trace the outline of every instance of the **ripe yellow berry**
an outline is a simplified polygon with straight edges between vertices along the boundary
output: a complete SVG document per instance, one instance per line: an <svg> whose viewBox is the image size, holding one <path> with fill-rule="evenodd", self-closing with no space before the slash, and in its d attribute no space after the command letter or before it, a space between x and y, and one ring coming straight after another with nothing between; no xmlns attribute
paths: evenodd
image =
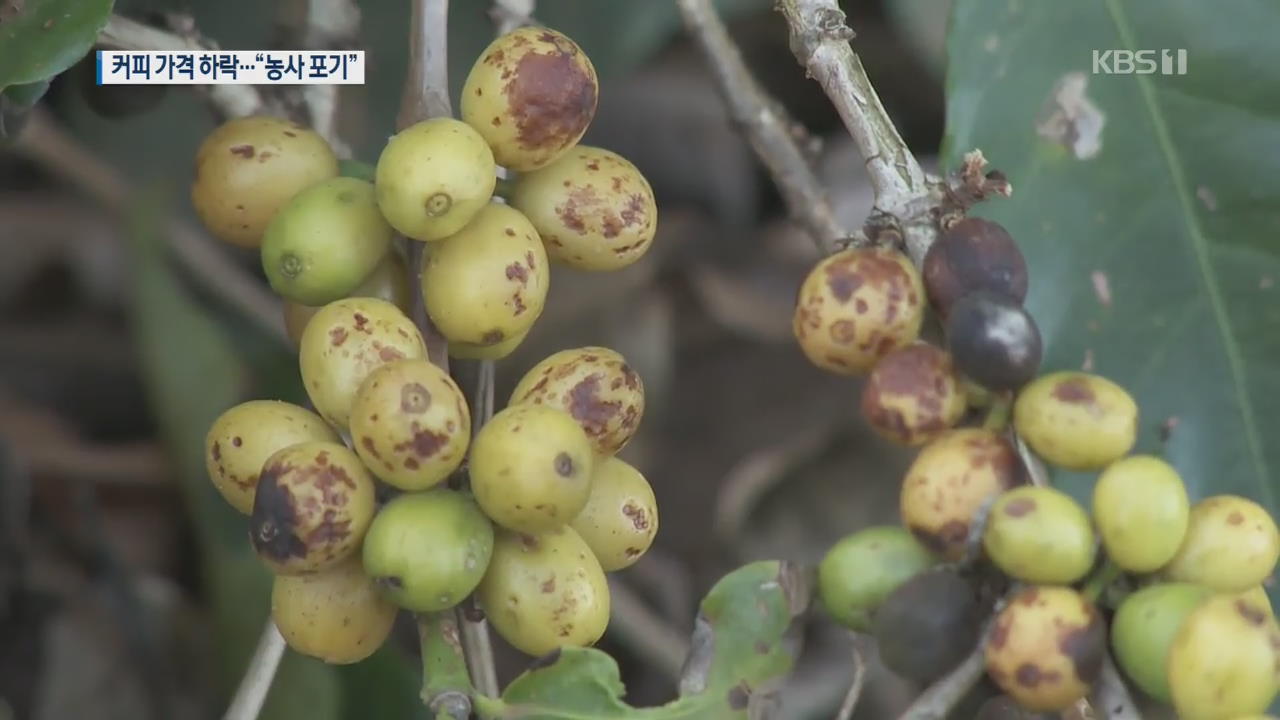
<svg viewBox="0 0 1280 720"><path fill-rule="evenodd" d="M359 547L374 515L375 505L374 481L356 455L342 444L327 442L305 442L281 450L268 459L262 470L251 517L250 534L253 545L262 561L276 574L300 574L318 571L332 566L353 555Z"/></svg>
<svg viewBox="0 0 1280 720"><path fill-rule="evenodd" d="M793 323L794 334L807 357L817 366L835 373L853 375L866 373L885 355L916 340L922 323L926 300L920 275L905 255L889 248L845 249L824 259L809 273L799 292Z"/></svg>
<svg viewBox="0 0 1280 720"><path fill-rule="evenodd" d="M338 162L327 142L317 133L298 124L274 117L250 116L231 120L214 130L201 144L195 159L195 177L191 191L192 203L203 224L217 238L239 246L253 248L260 245L267 226L277 212L296 194L309 186L338 174Z"/></svg>
<svg viewBox="0 0 1280 720"><path fill-rule="evenodd" d="M427 360L403 360L386 364L372 371L360 386L352 405L349 425L353 447L372 472L387 483L403 490L424 490L442 482L461 464L470 442L471 420L463 392L446 372Z"/></svg>
<svg viewBox="0 0 1280 720"><path fill-rule="evenodd" d="M916 446L939 436L957 423L966 409L966 398L961 388L950 357L946 352L925 343L915 343L890 353L877 362L863 388L861 399L861 413L872 429L883 437L901 445Z"/></svg>
<svg viewBox="0 0 1280 720"><path fill-rule="evenodd" d="M539 233L551 257L571 267L588 271L607 271L620 269L638 260L648 250L657 230L657 208L652 188L638 169L622 156L607 150L579 145L547 166L518 176L511 203L527 216Z"/></svg>
<svg viewBox="0 0 1280 720"><path fill-rule="evenodd" d="M1044 375L1031 382L1019 394L1014 407L1014 423L1017 431L1033 450L1051 464L1067 469L1084 471L1099 470L1127 454L1136 442L1138 408L1132 397L1120 386L1102 377L1082 372L1065 371Z"/></svg>
<svg viewBox="0 0 1280 720"><path fill-rule="evenodd" d="M598 454L614 455L627 444L635 433L644 414L645 402L643 382L621 354L608 348L589 346L557 352L540 361L523 376L512 393L509 404L533 403L563 410L575 419L586 433Z"/></svg>
<svg viewBox="0 0 1280 720"><path fill-rule="evenodd" d="M1027 486L1012 489L1001 495L992 508L984 534L984 548L993 562L1008 575L1030 583L1068 585L1082 578L1092 567L1095 555L1095 541L1089 518L1084 509L1067 494L1053 488Z"/></svg>
<svg viewBox="0 0 1280 720"><path fill-rule="evenodd" d="M1222 720L1264 712L1280 691L1280 630L1275 619L1261 607L1238 597L1218 596L1204 602L1187 617L1169 649L1167 675L1173 704L1181 720Z"/></svg>
<svg viewBox="0 0 1280 720"><path fill-rule="evenodd" d="M565 527L539 535L530 535L501 531L497 533L489 567L475 594L495 630L515 648L530 655L541 656L563 646L590 646L602 637L609 621L610 597L605 575L590 549L572 528Z"/></svg>
<svg viewBox="0 0 1280 720"><path fill-rule="evenodd" d="M495 39L478 58L469 73L461 94L461 118L481 134L488 143L498 164L522 172L545 166L579 141L596 113L598 81L595 69L584 52L565 35L547 28L524 27Z"/></svg>
<svg viewBox="0 0 1280 720"><path fill-rule="evenodd" d="M1165 569L1165 574L1172 580L1202 584L1221 592L1242 592L1258 584L1271 575L1280 556L1280 533L1275 522L1263 507L1246 498L1230 495L1219 495L1203 499L1192 506L1186 535L1176 554Z"/></svg>
<svg viewBox="0 0 1280 720"><path fill-rule="evenodd" d="M1106 628L1096 608L1077 591L1061 587L1033 586L1017 594L998 615L988 638L985 653L988 674L1003 691L1012 697L1024 708L1040 711L1064 710L1086 695L1099 674L1106 651Z"/></svg>
<svg viewBox="0 0 1280 720"><path fill-rule="evenodd" d="M375 172L375 187L377 203L388 223L401 234L422 241L438 240L457 233L490 201L496 184L496 170L492 154L482 137L467 124L451 118L435 118L417 123L393 136L380 155Z"/></svg>
<svg viewBox="0 0 1280 720"><path fill-rule="evenodd" d="M381 646L390 634L396 615L396 607L381 597L371 580L365 575L357 558L353 557L333 567L315 573L294 576L278 575L274 577L271 599L272 619L290 647L297 652L333 664L349 664L365 660Z"/></svg>
<svg viewBox="0 0 1280 720"><path fill-rule="evenodd" d="M337 434L315 413L290 403L272 400L254 400L237 405L224 412L212 425L205 439L206 468L214 485L226 500L239 511L246 514L251 513L260 471L268 458L277 451L298 443L309 441L339 442Z"/></svg>
<svg viewBox="0 0 1280 720"><path fill-rule="evenodd" d="M658 529L658 514L657 503L652 488L642 474L632 466L613 456L599 462L592 476L590 493L587 503L570 524L591 549L605 571L610 572L623 569L635 563L650 548Z"/></svg>
<svg viewBox="0 0 1280 720"><path fill-rule="evenodd" d="M361 282L348 296L378 298L392 303L408 316L411 310L412 297L405 262L399 253L393 250L385 255L380 263ZM300 343L302 334L308 322L322 306L309 306L287 300L284 304L284 320L287 333L296 345Z"/></svg>
<svg viewBox="0 0 1280 720"><path fill-rule="evenodd" d="M1155 571L1170 561L1180 547L1187 530L1189 514L1189 501L1182 480L1171 465L1154 456L1135 456L1115 461L1101 474L1094 487L1092 503L1094 518L1108 556L1118 567L1131 572L1146 573Z"/></svg>
<svg viewBox="0 0 1280 720"><path fill-rule="evenodd" d="M584 508L590 493L590 483L595 464L590 444L579 426L565 412L538 405L515 405L498 412L478 433L473 444L469 467L472 490L480 506L495 523L517 532L540 533L566 525Z"/></svg>
<svg viewBox="0 0 1280 720"><path fill-rule="evenodd" d="M421 333L408 317L391 303L375 298L347 298L330 303L315 314L304 330L299 350L301 377L305 388L316 410L331 423L340 428L347 428L351 407L361 383L375 369L387 363L403 359L425 359L427 355Z"/></svg>
<svg viewBox="0 0 1280 720"><path fill-rule="evenodd" d="M528 332L542 312L549 287L549 269L545 250L534 229L520 212L505 205L493 203L481 210L467 227L451 237L431 247L423 268L421 284L427 312L442 335L450 341L490 347Z"/></svg>

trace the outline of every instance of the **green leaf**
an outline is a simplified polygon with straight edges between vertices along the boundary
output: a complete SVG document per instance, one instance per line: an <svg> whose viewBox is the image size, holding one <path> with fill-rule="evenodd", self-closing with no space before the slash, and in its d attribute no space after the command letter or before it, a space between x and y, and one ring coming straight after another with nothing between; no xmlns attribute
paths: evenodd
<svg viewBox="0 0 1280 720"><path fill-rule="evenodd" d="M17 84L32 83L48 79L67 69L89 51L102 28L106 25L113 7L113 0L0 0L0 89Z"/></svg>
<svg viewBox="0 0 1280 720"><path fill-rule="evenodd" d="M339 161L339 172L341 176L359 179L371 182L375 179L376 171L374 166L363 161L347 159L343 159Z"/></svg>
<svg viewBox="0 0 1280 720"><path fill-rule="evenodd" d="M799 652L798 636L793 633L793 620L807 609L810 597L811 573L784 562L768 561L746 565L721 579L702 602L690 654L681 683L681 697L657 708L632 708L622 700L624 689L615 660L596 649L564 648L536 661L533 667L512 681L499 700L476 698L481 717L509 720L704 720L748 717L748 707L758 709L776 702L776 685L792 667Z"/></svg>
<svg viewBox="0 0 1280 720"><path fill-rule="evenodd" d="M980 212L1005 224L1024 249L1032 276L1028 304L1046 339L1045 370L1089 367L1129 388L1141 406L1138 452L1163 454L1181 473L1193 497L1230 492L1256 499L1276 514L1280 448L1274 433L1280 422L1280 178L1274 170L1280 144L1280 50L1273 33L1280 24L1280 4L1260 1L1233 3L1230 10L1195 0L1069 3L957 0L949 40L947 160L954 167L962 153L977 147L1013 182L1014 198L981 205ZM1093 74L1093 50L1153 50L1158 70L1162 51L1187 50L1186 74ZM1079 497L1088 493L1093 477L1059 472L1057 479Z"/></svg>

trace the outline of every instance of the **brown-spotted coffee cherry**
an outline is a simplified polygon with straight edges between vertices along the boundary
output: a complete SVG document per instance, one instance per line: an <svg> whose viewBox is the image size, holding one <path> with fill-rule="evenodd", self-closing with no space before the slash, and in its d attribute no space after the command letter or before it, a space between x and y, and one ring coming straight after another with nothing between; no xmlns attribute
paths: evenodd
<svg viewBox="0 0 1280 720"><path fill-rule="evenodd" d="M1235 596L1221 595L1207 600L1190 613L1174 638L1167 657L1167 676L1174 707L1183 720L1203 720L1234 719L1264 712L1274 701L1280 688L1280 626L1264 607Z"/></svg>
<svg viewBox="0 0 1280 720"><path fill-rule="evenodd" d="M585 53L570 39L557 31L540 27L524 27L495 39L478 58L469 73L461 94L461 118L485 137L499 165L522 172L546 166L579 141L595 114L598 92L596 71Z"/></svg>
<svg viewBox="0 0 1280 720"><path fill-rule="evenodd" d="M1164 571L1170 579L1201 584L1222 592L1242 592L1262 582L1271 575L1280 556L1280 530L1265 508L1250 499L1233 495L1217 495L1200 500L1191 509L1186 534L1179 549Z"/></svg>
<svg viewBox="0 0 1280 720"><path fill-rule="evenodd" d="M1000 224L981 218L971 217L962 219L950 226L927 251L922 267L923 280L931 302L943 317L948 315L951 307L964 296L974 291L985 290L1005 296L1020 304L1025 300L1028 287L1028 275L1025 260L1015 241Z"/></svg>
<svg viewBox="0 0 1280 720"><path fill-rule="evenodd" d="M978 291L966 295L953 305L947 319L946 328L948 346L956 367L962 373L990 390L1011 390L1019 388L1034 378L1039 370L1042 354L1041 336L1035 322L1020 304L1005 296L985 291Z"/></svg>
<svg viewBox="0 0 1280 720"><path fill-rule="evenodd" d="M637 430L644 413L645 401L643 384L639 376L621 354L608 348L590 346L557 352L538 363L523 376L512 393L509 405L529 403L561 409L574 418L586 433L596 451L603 455L614 455L626 445Z"/></svg>
<svg viewBox="0 0 1280 720"><path fill-rule="evenodd" d="M275 575L270 603L272 619L290 647L296 652L334 664L350 664L366 659L382 646L392 631L397 608L382 597L372 581L365 575L358 557L353 556L330 568L305 575Z"/></svg>
<svg viewBox="0 0 1280 720"><path fill-rule="evenodd" d="M1137 439L1138 408L1132 397L1120 386L1102 377L1083 372L1063 371L1041 376L1022 389L1014 405L1014 425L1018 433L1037 454L1053 465L1067 469L1083 471L1099 470L1129 453Z"/></svg>
<svg viewBox="0 0 1280 720"><path fill-rule="evenodd" d="M261 473L250 522L252 544L263 562L277 574L297 574L317 571L332 566L353 555L360 546L375 511L374 481L356 455L343 445L329 442L307 442L285 448L268 458Z"/></svg>
<svg viewBox="0 0 1280 720"><path fill-rule="evenodd" d="M966 408L966 400L948 354L933 346L919 342L891 352L876 364L864 386L861 401L862 415L872 429L885 438L902 445L915 446L937 437L958 422Z"/></svg>
<svg viewBox="0 0 1280 720"><path fill-rule="evenodd" d="M799 292L793 323L793 331L804 353L817 366L836 373L851 375L866 373L885 355L916 340L922 323L925 298L920 275L905 255L890 248L860 248L840 251L822 260L808 275Z"/></svg>
<svg viewBox="0 0 1280 720"><path fill-rule="evenodd" d="M1001 495L991 509L983 540L987 556L1007 575L1027 582L1041 584L1071 584L1084 577L1093 565L1096 552L1094 535L1087 512L1070 496L1054 488L1025 486L1012 489Z"/></svg>
<svg viewBox="0 0 1280 720"><path fill-rule="evenodd" d="M591 549L605 571L611 572L623 569L635 563L650 547L657 533L659 524L657 504L652 488L642 474L629 464L613 456L597 462L591 481L591 491L586 505L570 523Z"/></svg>
<svg viewBox="0 0 1280 720"><path fill-rule="evenodd" d="M908 470L902 486L900 509L903 524L928 547L951 560L959 560L964 556L973 523L982 509L997 496L1023 481L1022 467L1015 450L1003 436L986 429L967 428L950 431L924 446Z"/></svg>
<svg viewBox="0 0 1280 720"><path fill-rule="evenodd" d="M1033 586L1015 595L998 615L988 638L985 651L987 672L1001 689L1025 708L1038 711L1058 711L1066 709L1087 694L1100 673L1106 650L1106 628L1097 610L1081 593L1065 587Z"/></svg>

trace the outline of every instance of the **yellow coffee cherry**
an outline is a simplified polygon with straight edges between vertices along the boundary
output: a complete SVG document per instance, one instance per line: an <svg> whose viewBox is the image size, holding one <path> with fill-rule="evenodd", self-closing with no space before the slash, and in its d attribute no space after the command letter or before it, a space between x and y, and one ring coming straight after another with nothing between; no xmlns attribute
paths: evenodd
<svg viewBox="0 0 1280 720"><path fill-rule="evenodd" d="M809 273L799 292L793 323L794 334L806 356L818 367L840 374L853 375L866 373L885 355L916 340L922 323L926 301L920 275L905 255L890 248L845 249L824 259Z"/></svg>
<svg viewBox="0 0 1280 720"><path fill-rule="evenodd" d="M250 522L250 537L259 557L275 574L300 574L314 572L330 567L353 555L360 546L375 511L374 481L356 455L342 444L327 442L305 442L288 447L272 455L266 462L261 473Z"/></svg>
<svg viewBox="0 0 1280 720"><path fill-rule="evenodd" d="M1084 577L1092 567L1095 555L1095 541L1089 518L1084 509L1069 495L1053 488L1027 486L1012 489L1001 495L991 509L983 540L984 548L993 562L1009 576L1031 583L1068 585Z"/></svg>
<svg viewBox="0 0 1280 720"><path fill-rule="evenodd" d="M296 123L269 116L252 116L230 120L216 129L202 142L195 159L195 177L191 190L191 200L197 214L210 233L228 243L249 248L259 247L268 224L279 210L298 192L320 181L338 176L338 161L329 145L319 134Z"/></svg>
<svg viewBox="0 0 1280 720"><path fill-rule="evenodd" d="M480 506L495 523L511 530L533 533L545 532L566 525L583 509L589 496L591 477L595 464L589 441L581 429L567 413L548 407L528 404L509 407L498 413L481 428L473 443L469 468L472 490Z"/></svg>
<svg viewBox="0 0 1280 720"><path fill-rule="evenodd" d="M1172 580L1202 584L1220 592L1242 592L1260 583L1271 575L1280 556L1280 533L1275 522L1263 507L1248 499L1232 495L1219 495L1202 499L1191 508L1188 528L1180 548L1165 569L1165 574Z"/></svg>
<svg viewBox="0 0 1280 720"><path fill-rule="evenodd" d="M351 408L360 385L373 370L385 364L401 359L426 359L427 353L421 333L410 319L393 304L376 298L347 298L330 303L316 313L304 330L299 349L301 379L316 410L332 424L341 428L347 428Z"/></svg>
<svg viewBox="0 0 1280 720"><path fill-rule="evenodd" d="M1052 464L1066 469L1084 471L1099 470L1127 454L1135 444L1139 410L1132 397L1120 386L1103 377L1082 372L1064 371L1044 375L1031 382L1020 393L1014 405L1014 423L1018 433L1036 453Z"/></svg>
<svg viewBox="0 0 1280 720"><path fill-rule="evenodd" d="M467 124L451 118L441 117L416 123L392 137L380 155L375 172L375 186L377 203L388 223L401 234L422 241L438 240L457 233L490 201L496 184L496 169L492 153L482 137Z"/></svg>
<svg viewBox="0 0 1280 720"><path fill-rule="evenodd" d="M1280 630L1275 619L1262 607L1236 597L1218 596L1206 601L1190 613L1175 637L1169 652L1167 674L1173 705L1182 720L1221 720L1265 712L1280 690Z"/></svg>
<svg viewBox="0 0 1280 720"><path fill-rule="evenodd" d="M900 508L903 524L931 550L953 561L963 558L974 519L986 503L1023 481L1022 467L1016 452L1004 437L992 431L978 428L965 428L950 431L925 446L909 468L902 485Z"/></svg>
<svg viewBox="0 0 1280 720"><path fill-rule="evenodd" d="M296 652L334 664L352 664L366 659L382 646L390 634L397 612L396 607L381 597L371 580L365 575L357 558L353 557L330 568L315 573L294 576L278 575L274 577L271 598L272 619L290 647Z"/></svg>
<svg viewBox="0 0 1280 720"><path fill-rule="evenodd" d="M1153 572L1168 563L1176 553L1186 533L1189 515L1189 502L1183 482L1173 467L1159 458L1151 456L1132 456L1110 464L1095 483L1092 500L1093 515L1108 556L1119 567L1127 571L1139 573Z"/></svg>
<svg viewBox="0 0 1280 720"><path fill-rule="evenodd" d="M998 615L988 637L985 653L988 674L1002 690L1024 708L1037 711L1058 711L1067 709L1089 692L1101 669L1106 650L1106 628L1096 608L1081 594L1069 588L1046 586L1032 586L1015 595Z"/></svg>
<svg viewBox="0 0 1280 720"><path fill-rule="evenodd" d="M623 569L635 563L650 548L658 529L658 509L653 490L643 475L631 465L613 456L599 462L592 476L590 494L586 505L573 520L570 525L588 545L604 570L610 572Z"/></svg>
<svg viewBox="0 0 1280 720"><path fill-rule="evenodd" d="M351 294L388 253L394 232L382 217L374 200L373 184L355 178L337 177L317 183L295 195L276 215L267 228L261 250L263 268L273 290L289 300L315 306L324 304Z"/></svg>
<svg viewBox="0 0 1280 720"><path fill-rule="evenodd" d="M967 403L949 355L940 349L925 343L918 342L891 352L877 363L865 383L861 397L861 413L871 428L881 436L902 445L915 446L939 436L957 423L964 413Z"/></svg>
<svg viewBox="0 0 1280 720"><path fill-rule="evenodd" d="M427 312L438 329L449 341L487 346L527 333L542 312L549 287L549 269L545 250L534 229L520 212L505 205L493 203L481 210L467 227L451 237L431 247L423 268L421 284Z"/></svg>
<svg viewBox="0 0 1280 720"><path fill-rule="evenodd" d="M564 527L538 536L502 531L497 533L489 567L476 592L477 599L497 633L517 649L529 655L540 656L564 646L591 646L603 636L609 620L610 597L605 575L588 546L572 528Z"/></svg>
<svg viewBox="0 0 1280 720"><path fill-rule="evenodd" d="M643 382L621 354L608 348L589 346L559 351L540 361L523 376L512 393L509 404L533 403L563 410L571 415L582 427L598 453L605 455L615 454L627 444L635 433L644 414L645 402Z"/></svg>
<svg viewBox="0 0 1280 720"><path fill-rule="evenodd" d="M622 156L604 149L579 145L546 167L518 176L511 204L527 216L540 235L551 257L573 268L588 271L608 271L620 269L638 260L648 250L657 230L657 208L652 188L638 169Z"/></svg>
<svg viewBox="0 0 1280 720"><path fill-rule="evenodd" d="M206 435L205 444L206 469L215 487L234 508L245 514L251 513L260 471L268 458L283 448L306 441L339 442L338 436L317 414L298 406L277 400L253 400L232 407L217 418Z"/></svg>
<svg viewBox="0 0 1280 720"><path fill-rule="evenodd" d="M426 360L401 360L374 369L359 387L352 406L349 425L353 447L369 469L382 480L402 490L424 490L442 482L461 464L470 442L471 417L462 391L445 371Z"/></svg>
<svg viewBox="0 0 1280 720"><path fill-rule="evenodd" d="M412 296L405 263L400 253L393 250L385 255L380 263L361 282L348 296L353 297L370 297L382 299L392 303L408 316L411 310ZM321 306L308 306L286 300L284 304L284 323L289 337L296 344L300 343L302 334L307 324Z"/></svg>
<svg viewBox="0 0 1280 720"><path fill-rule="evenodd" d="M462 119L477 130L488 143L498 164L523 173L544 166L578 143L597 111L598 75L586 54L570 39L557 31L540 27L525 27L513 31L494 40L478 58L468 74L461 95L460 106Z"/></svg>
<svg viewBox="0 0 1280 720"><path fill-rule="evenodd" d="M447 345L448 355L453 358L471 360L498 360L506 357L515 351L527 337L529 331L504 339L498 343L491 345L486 345L452 342Z"/></svg>

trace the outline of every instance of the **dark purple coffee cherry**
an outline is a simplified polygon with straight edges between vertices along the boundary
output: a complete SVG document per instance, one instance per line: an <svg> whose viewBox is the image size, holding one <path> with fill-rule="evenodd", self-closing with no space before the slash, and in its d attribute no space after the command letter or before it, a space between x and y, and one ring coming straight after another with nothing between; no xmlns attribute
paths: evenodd
<svg viewBox="0 0 1280 720"><path fill-rule="evenodd" d="M961 298L952 308L946 322L946 331L949 347L955 367L968 378L989 389L998 391L1016 389L1033 379L1039 370L1042 354L1041 336L1033 319L1018 302L1006 296L988 291L978 291Z"/></svg>
<svg viewBox="0 0 1280 720"><path fill-rule="evenodd" d="M1025 260L1014 239L1001 225L986 219L972 217L959 220L946 230L927 252L923 264L922 273L928 296L937 311L945 317L957 301L971 292L985 290L1004 295L1020 303L1026 298L1028 278Z"/></svg>
<svg viewBox="0 0 1280 720"><path fill-rule="evenodd" d="M890 593L876 612L873 621L873 634L877 641L880 656L886 667L901 676L924 683L932 682L954 668L974 647L980 630L981 605L973 583L951 568L939 568L920 573Z"/></svg>

